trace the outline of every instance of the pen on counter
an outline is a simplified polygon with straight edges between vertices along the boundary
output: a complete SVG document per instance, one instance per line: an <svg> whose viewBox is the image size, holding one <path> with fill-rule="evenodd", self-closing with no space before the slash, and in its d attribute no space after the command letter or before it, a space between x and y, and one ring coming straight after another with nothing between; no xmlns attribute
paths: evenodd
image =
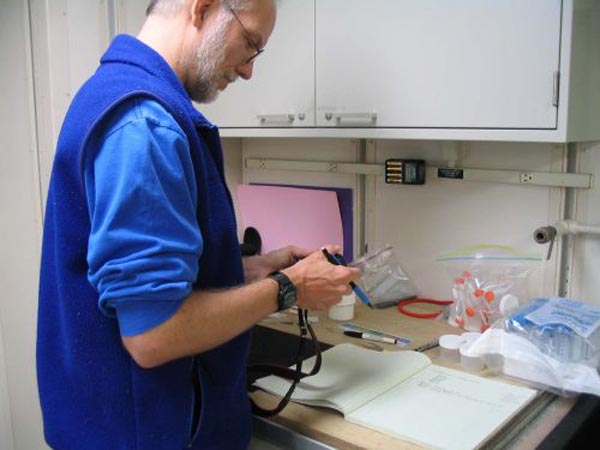
<svg viewBox="0 0 600 450"><path fill-rule="evenodd" d="M369 299L362 289L352 281L348 282L356 295L364 304L371 308L373 307ZM328 252L326 248L321 248L322 252L326 258L331 264L338 265L344 265L340 260L330 253Z"/></svg>
<svg viewBox="0 0 600 450"><path fill-rule="evenodd" d="M422 352L435 347L439 346L439 338L436 338L432 340L415 348L414 351L418 352Z"/></svg>
<svg viewBox="0 0 600 450"><path fill-rule="evenodd" d="M344 331L344 334L347 336L363 339L376 342L380 342L392 344L396 344L396 340L393 338L365 332L353 331Z"/></svg>

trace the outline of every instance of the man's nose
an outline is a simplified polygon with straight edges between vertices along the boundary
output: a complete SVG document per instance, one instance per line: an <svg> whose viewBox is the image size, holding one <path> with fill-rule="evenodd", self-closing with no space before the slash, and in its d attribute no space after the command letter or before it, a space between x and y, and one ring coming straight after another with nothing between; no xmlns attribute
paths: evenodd
<svg viewBox="0 0 600 450"><path fill-rule="evenodd" d="M252 77L253 71L253 67L254 61L250 61L250 62L242 64L243 65L238 66L236 71L240 77L246 80L248 80Z"/></svg>

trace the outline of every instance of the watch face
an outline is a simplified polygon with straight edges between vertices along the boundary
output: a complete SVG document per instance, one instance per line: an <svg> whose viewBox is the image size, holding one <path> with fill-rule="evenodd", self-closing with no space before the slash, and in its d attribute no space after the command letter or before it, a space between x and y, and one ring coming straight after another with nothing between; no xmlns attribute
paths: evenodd
<svg viewBox="0 0 600 450"><path fill-rule="evenodd" d="M269 276L278 282L279 287L278 298L278 310L280 311L289 308L295 304L297 299L297 293L296 288L286 275L280 272L274 272Z"/></svg>
<svg viewBox="0 0 600 450"><path fill-rule="evenodd" d="M286 286L287 289L284 289L282 293L281 292L283 303L282 307L283 306L284 308L288 308L292 306L296 303L296 291L295 287L291 286Z"/></svg>

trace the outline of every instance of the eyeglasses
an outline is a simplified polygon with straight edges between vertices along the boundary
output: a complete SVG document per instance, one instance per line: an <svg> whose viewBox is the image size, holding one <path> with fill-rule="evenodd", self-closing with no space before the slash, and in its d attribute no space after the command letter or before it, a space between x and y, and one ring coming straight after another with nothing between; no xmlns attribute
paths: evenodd
<svg viewBox="0 0 600 450"><path fill-rule="evenodd" d="M263 52L265 48L259 49L256 45L250 34L238 16L235 12L231 7L227 6L228 11L232 14L240 26L249 46L254 49L255 53L249 58L245 62L245 64L249 64L251 62Z"/></svg>

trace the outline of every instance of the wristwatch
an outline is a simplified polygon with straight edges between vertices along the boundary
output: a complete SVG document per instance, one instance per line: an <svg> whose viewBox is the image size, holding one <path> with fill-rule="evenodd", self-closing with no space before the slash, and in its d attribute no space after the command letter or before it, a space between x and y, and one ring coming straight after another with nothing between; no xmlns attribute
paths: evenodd
<svg viewBox="0 0 600 450"><path fill-rule="evenodd" d="M296 304L297 296L297 292L296 287L286 275L280 271L276 271L271 273L268 277L274 280L278 283L279 289L278 293L277 302L278 307L277 311L281 311L289 308Z"/></svg>

